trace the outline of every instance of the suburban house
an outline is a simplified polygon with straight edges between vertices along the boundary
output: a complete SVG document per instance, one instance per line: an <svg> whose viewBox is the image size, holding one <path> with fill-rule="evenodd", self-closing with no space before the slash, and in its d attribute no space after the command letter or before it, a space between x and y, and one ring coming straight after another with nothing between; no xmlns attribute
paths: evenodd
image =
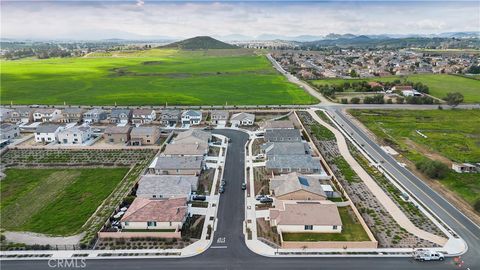
<svg viewBox="0 0 480 270"><path fill-rule="evenodd" d="M0 108L0 122L6 122L10 121L11 115L13 112L13 110L11 109L4 108Z"/></svg>
<svg viewBox="0 0 480 270"><path fill-rule="evenodd" d="M36 122L56 122L61 118L62 114L61 110L52 108L47 108L43 109L36 109L33 113L33 120Z"/></svg>
<svg viewBox="0 0 480 270"><path fill-rule="evenodd" d="M276 121L268 121L263 124L263 129L267 130L268 129L294 129L294 126L292 121L288 120L280 120Z"/></svg>
<svg viewBox="0 0 480 270"><path fill-rule="evenodd" d="M84 110L80 108L65 108L62 113L62 117L59 120L59 122L66 123L78 123L82 121L82 118Z"/></svg>
<svg viewBox="0 0 480 270"><path fill-rule="evenodd" d="M127 210L123 217L121 219L121 225L123 229L132 230L173 230L177 231L182 228L184 222L185 222L187 214L187 198L177 198L165 200L161 200L144 198L136 198Z"/></svg>
<svg viewBox="0 0 480 270"><path fill-rule="evenodd" d="M108 116L108 113L105 111L101 109L91 109L93 110L89 110L83 114L83 121L86 123L97 123L101 121L106 120Z"/></svg>
<svg viewBox="0 0 480 270"><path fill-rule="evenodd" d="M268 158L266 162L266 168L269 173L279 174L286 173L295 172L307 174L325 174L325 173L318 159L314 159L311 155L275 155Z"/></svg>
<svg viewBox="0 0 480 270"><path fill-rule="evenodd" d="M190 144L194 143L203 144L208 144L210 141L212 136L211 133L196 129L189 129L189 130L182 132L179 133L174 139L172 143L177 144Z"/></svg>
<svg viewBox="0 0 480 270"><path fill-rule="evenodd" d="M208 152L208 144L194 143L170 143L172 144L167 144L163 153L161 154L168 156L205 156Z"/></svg>
<svg viewBox="0 0 480 270"><path fill-rule="evenodd" d="M156 118L156 114L155 110L151 109L134 109L132 112L132 124L138 125L145 124L149 124L153 122Z"/></svg>
<svg viewBox="0 0 480 270"><path fill-rule="evenodd" d="M480 172L480 167L470 163L453 163L452 166L452 168L455 172L460 173L475 173Z"/></svg>
<svg viewBox="0 0 480 270"><path fill-rule="evenodd" d="M119 124L126 124L130 121L131 115L131 110L127 109L112 109L112 110L109 117L109 121L110 123Z"/></svg>
<svg viewBox="0 0 480 270"><path fill-rule="evenodd" d="M1 140L9 140L14 138L20 135L20 131L18 126L15 124L6 123L2 123L0 126L0 136Z"/></svg>
<svg viewBox="0 0 480 270"><path fill-rule="evenodd" d="M92 138L93 133L91 127L87 125L83 125L85 126L76 126L63 130L58 133L58 141L62 144L66 144L70 145L75 144L83 144Z"/></svg>
<svg viewBox="0 0 480 270"><path fill-rule="evenodd" d="M39 143L50 143L56 141L58 137L58 133L64 129L64 127L60 125L56 124L42 124L38 126L37 127L35 131L35 141Z"/></svg>
<svg viewBox="0 0 480 270"><path fill-rule="evenodd" d="M157 127L151 126L145 127L147 126L141 126L139 127L133 127L130 134L130 144L135 146L148 145L152 145L154 144L159 140L160 136L160 129Z"/></svg>
<svg viewBox="0 0 480 270"><path fill-rule="evenodd" d="M203 166L203 157L193 156L157 156L153 161L149 167L149 172L153 174L178 175L198 175L201 173Z"/></svg>
<svg viewBox="0 0 480 270"><path fill-rule="evenodd" d="M270 209L269 213L270 223L271 226L276 226L279 234L286 232L336 233L341 233L342 229L342 223L338 209L335 203L328 201L311 201L307 202L285 201L276 201L275 208Z"/></svg>
<svg viewBox="0 0 480 270"><path fill-rule="evenodd" d="M233 114L231 118L230 119L231 125L235 127L242 126L250 126L254 124L255 120L255 115L253 114L247 113L241 112L243 113L239 113Z"/></svg>
<svg viewBox="0 0 480 270"><path fill-rule="evenodd" d="M136 193L136 197L159 199L175 198L184 197L188 197L192 192L197 190L198 182L198 177L191 175L143 175L139 182L138 187Z"/></svg>
<svg viewBox="0 0 480 270"><path fill-rule="evenodd" d="M211 111L210 116L210 123L214 125L221 125L225 126L227 124L229 116L229 112L228 111L220 110L214 110L216 111Z"/></svg>
<svg viewBox="0 0 480 270"><path fill-rule="evenodd" d="M268 142L300 142L302 141L302 137L300 131L297 129L287 129L281 128L283 129L267 129L265 133L265 140Z"/></svg>
<svg viewBox="0 0 480 270"><path fill-rule="evenodd" d="M301 142L268 142L261 145L261 152L265 154L268 157L279 155L310 155L310 148L307 143Z"/></svg>
<svg viewBox="0 0 480 270"><path fill-rule="evenodd" d="M28 123L33 121L33 113L31 109L29 108L19 108L11 112L10 121L11 122L16 123L20 122L24 123Z"/></svg>
<svg viewBox="0 0 480 270"><path fill-rule="evenodd" d="M270 193L274 196L279 200L323 200L327 199L327 196L323 189L318 177L311 176L307 175L302 175L295 172L293 173L286 174L275 176L270 179Z"/></svg>
<svg viewBox="0 0 480 270"><path fill-rule="evenodd" d="M177 124L180 120L181 116L181 112L178 110L162 110L161 113L160 118L162 126L163 125L171 127L176 126Z"/></svg>
<svg viewBox="0 0 480 270"><path fill-rule="evenodd" d="M202 119L202 111L188 110L182 113L181 118L182 126L187 126L198 125L201 123Z"/></svg>
<svg viewBox="0 0 480 270"><path fill-rule="evenodd" d="M124 144L130 141L130 135L131 127L129 126L108 126L105 130L103 136L106 142L111 143L122 143Z"/></svg>

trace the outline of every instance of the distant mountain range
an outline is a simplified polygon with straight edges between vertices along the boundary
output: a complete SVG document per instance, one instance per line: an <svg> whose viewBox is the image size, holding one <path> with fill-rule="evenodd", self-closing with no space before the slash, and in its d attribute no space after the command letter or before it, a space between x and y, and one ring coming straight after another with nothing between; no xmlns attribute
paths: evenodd
<svg viewBox="0 0 480 270"><path fill-rule="evenodd" d="M195 37L176 42L166 45L161 47L166 48L173 48L189 50L194 50L217 49L234 49L239 47L218 40L208 36L199 36Z"/></svg>

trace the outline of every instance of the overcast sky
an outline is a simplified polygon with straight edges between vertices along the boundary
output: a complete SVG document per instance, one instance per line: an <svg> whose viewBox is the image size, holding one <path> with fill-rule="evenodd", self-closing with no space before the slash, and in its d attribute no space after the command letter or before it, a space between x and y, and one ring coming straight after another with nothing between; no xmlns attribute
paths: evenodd
<svg viewBox="0 0 480 270"><path fill-rule="evenodd" d="M376 34L426 34L459 31L478 31L480 27L480 5L478 1L460 2L431 1L425 2L362 1L346 2L335 1L323 2L215 2L206 1L186 2L164 2L144 0L135 1L89 1L85 2L63 1L42 2L38 1L1 1L1 34L3 38L88 39L158 37L166 36L180 38L201 35L226 36L231 35L243 35L253 37L265 34L271 34L287 36L310 35L323 35L331 33Z"/></svg>

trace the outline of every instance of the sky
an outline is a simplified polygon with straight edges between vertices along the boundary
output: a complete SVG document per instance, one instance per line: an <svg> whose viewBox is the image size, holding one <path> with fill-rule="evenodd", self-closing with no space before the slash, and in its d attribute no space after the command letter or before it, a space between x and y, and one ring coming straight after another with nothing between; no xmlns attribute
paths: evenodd
<svg viewBox="0 0 480 270"><path fill-rule="evenodd" d="M213 2L209 1L175 2L141 0L123 1L5 1L1 0L1 38L53 39L166 38L184 38L201 35L209 35L226 39L245 38L253 38L263 35L291 36L308 35L320 36L332 33L346 33L371 35L376 34L434 34L446 32L469 31L480 31L480 1L453 2L443 1L426 1L422 2L408 1L352 1L348 2L338 1L253 1L241 2L233 1Z"/></svg>

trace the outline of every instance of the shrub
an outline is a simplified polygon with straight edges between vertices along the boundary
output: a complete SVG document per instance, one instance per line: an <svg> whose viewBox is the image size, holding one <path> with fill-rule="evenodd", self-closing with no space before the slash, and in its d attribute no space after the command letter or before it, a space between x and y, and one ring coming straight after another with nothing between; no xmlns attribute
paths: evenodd
<svg viewBox="0 0 480 270"><path fill-rule="evenodd" d="M350 99L350 102L353 104L359 104L360 102L360 98L356 97L354 97Z"/></svg>
<svg viewBox="0 0 480 270"><path fill-rule="evenodd" d="M342 98L341 101L342 104L348 104L348 99L346 98Z"/></svg>
<svg viewBox="0 0 480 270"><path fill-rule="evenodd" d="M423 174L424 173L431 178L440 179L444 178L445 177L449 170L448 166L438 161L430 160L431 159L426 159L416 163L416 168L420 170Z"/></svg>
<svg viewBox="0 0 480 270"><path fill-rule="evenodd" d="M480 199L479 199L475 202L474 207L475 211L479 212L480 214Z"/></svg>

